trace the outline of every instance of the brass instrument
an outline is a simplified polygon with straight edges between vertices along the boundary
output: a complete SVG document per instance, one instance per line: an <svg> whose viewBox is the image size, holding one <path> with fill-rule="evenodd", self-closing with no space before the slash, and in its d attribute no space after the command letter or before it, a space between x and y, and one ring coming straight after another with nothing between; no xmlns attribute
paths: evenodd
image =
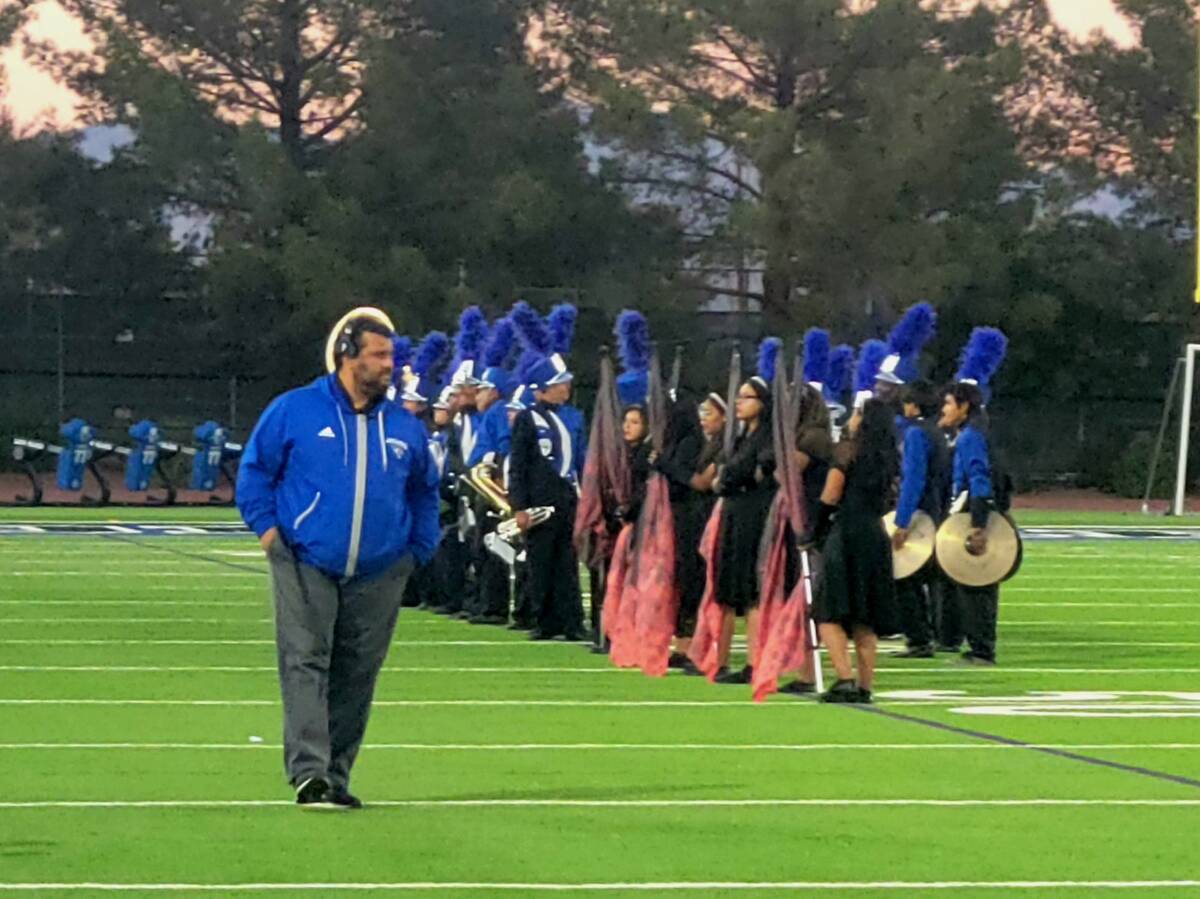
<svg viewBox="0 0 1200 899"><path fill-rule="evenodd" d="M476 465L461 480L485 500L491 509L502 518L496 529L497 536L506 543L511 545L520 539L521 534L507 492L495 479L496 465L484 462ZM533 527L549 519L554 511L553 507L538 507L527 510Z"/></svg>

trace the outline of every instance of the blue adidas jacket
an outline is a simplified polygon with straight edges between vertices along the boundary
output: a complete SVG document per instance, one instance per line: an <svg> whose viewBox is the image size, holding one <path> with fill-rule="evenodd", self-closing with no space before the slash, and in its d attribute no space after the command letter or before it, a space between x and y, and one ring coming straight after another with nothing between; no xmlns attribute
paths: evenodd
<svg viewBox="0 0 1200 899"><path fill-rule="evenodd" d="M363 578L379 573L410 552L420 562L431 560L440 536L438 521L438 472L427 446L427 435L421 423L397 404L384 401L358 414L334 374L278 396L264 412L245 447L238 478L237 503L245 523L260 536L274 526L299 560L339 579Z"/></svg>

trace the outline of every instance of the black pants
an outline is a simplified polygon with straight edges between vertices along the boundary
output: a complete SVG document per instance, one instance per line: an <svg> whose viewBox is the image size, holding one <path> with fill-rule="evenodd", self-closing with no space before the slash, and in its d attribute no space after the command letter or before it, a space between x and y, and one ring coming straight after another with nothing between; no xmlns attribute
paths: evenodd
<svg viewBox="0 0 1200 899"><path fill-rule="evenodd" d="M416 567L407 582L402 603L403 607L412 608L424 605L432 605L436 599L436 582L433 576L433 563L429 562Z"/></svg>
<svg viewBox="0 0 1200 899"><path fill-rule="evenodd" d="M931 648L933 644L933 607L932 596L933 567L931 563L913 575L896 582L897 597L900 605L906 643L909 650Z"/></svg>
<svg viewBox="0 0 1200 899"><path fill-rule="evenodd" d="M495 532L499 520L491 515L480 514L473 534L472 551L475 576L475 588L471 610L475 615L508 618L510 598L510 567L486 546L485 537Z"/></svg>
<svg viewBox="0 0 1200 899"><path fill-rule="evenodd" d="M459 540L457 527L451 526L446 528L433 563L437 585L435 603L437 607L452 612L462 611L467 583L467 570L469 562L466 545Z"/></svg>
<svg viewBox="0 0 1200 899"><path fill-rule="evenodd" d="M514 567L513 602L513 619L515 623L523 627L532 627L536 622L536 617L530 605L528 585L528 562L517 560Z"/></svg>
<svg viewBox="0 0 1200 899"><path fill-rule="evenodd" d="M606 579L603 575L607 568L607 563L602 563L605 567L603 571L597 568L589 568L590 610L590 619L593 635L600 635L601 631L604 596L606 585ZM601 638L597 636L597 642L601 642Z"/></svg>
<svg viewBox="0 0 1200 899"><path fill-rule="evenodd" d="M991 660L995 660L996 650L998 611L999 585L994 585L989 587L975 588L959 586L957 591L963 619L966 638L971 651L974 655Z"/></svg>
<svg viewBox="0 0 1200 899"><path fill-rule="evenodd" d="M931 579L930 588L937 643L943 647L956 649L962 644L964 637L963 617L958 592L958 586L950 581L938 568Z"/></svg>
<svg viewBox="0 0 1200 899"><path fill-rule="evenodd" d="M582 603L579 586L578 566L572 540L573 507L565 510L561 504L548 520L530 529L526 534L527 548L527 572L526 593L538 630L547 635L574 634L582 630Z"/></svg>

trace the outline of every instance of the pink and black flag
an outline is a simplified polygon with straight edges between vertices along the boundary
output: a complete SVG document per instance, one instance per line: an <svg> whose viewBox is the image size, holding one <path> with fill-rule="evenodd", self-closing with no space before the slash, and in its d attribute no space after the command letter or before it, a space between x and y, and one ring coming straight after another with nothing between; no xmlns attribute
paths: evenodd
<svg viewBox="0 0 1200 899"><path fill-rule="evenodd" d="M796 460L796 432L801 381L789 389L785 367L777 366L773 393L773 437L777 481L779 485L762 543L759 634L753 666L753 699L760 702L777 690L779 675L798 669L805 663L809 652L807 580L799 575L790 591L787 586L789 544L793 545L805 528L802 478Z"/></svg>

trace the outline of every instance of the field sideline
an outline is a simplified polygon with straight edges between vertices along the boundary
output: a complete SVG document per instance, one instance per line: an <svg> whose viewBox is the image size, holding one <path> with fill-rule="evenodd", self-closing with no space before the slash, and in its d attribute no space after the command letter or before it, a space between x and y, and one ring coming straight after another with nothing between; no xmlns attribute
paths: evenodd
<svg viewBox="0 0 1200 899"><path fill-rule="evenodd" d="M280 771L279 714L265 564L248 537L32 536L0 536L0 757L9 776L0 798L0 892L53 898L113 895L272 896L382 895L495 897L554 892L577 896L1082 896L1185 896L1200 890L1200 587L1200 540L1031 540L1021 576L1002 591L1000 668L959 668L948 655L926 662L881 658L876 708L830 707L779 697L755 707L744 689L673 675L660 681L616 670L574 644L527 642L521 635L405 610L353 786L371 807L352 815L305 814L294 809ZM130 520L130 510L6 510L0 522ZM228 509L136 511L138 521L230 521ZM1195 520L1077 516L1077 524L1177 527ZM1030 513L1021 523L1066 526L1070 520Z"/></svg>

